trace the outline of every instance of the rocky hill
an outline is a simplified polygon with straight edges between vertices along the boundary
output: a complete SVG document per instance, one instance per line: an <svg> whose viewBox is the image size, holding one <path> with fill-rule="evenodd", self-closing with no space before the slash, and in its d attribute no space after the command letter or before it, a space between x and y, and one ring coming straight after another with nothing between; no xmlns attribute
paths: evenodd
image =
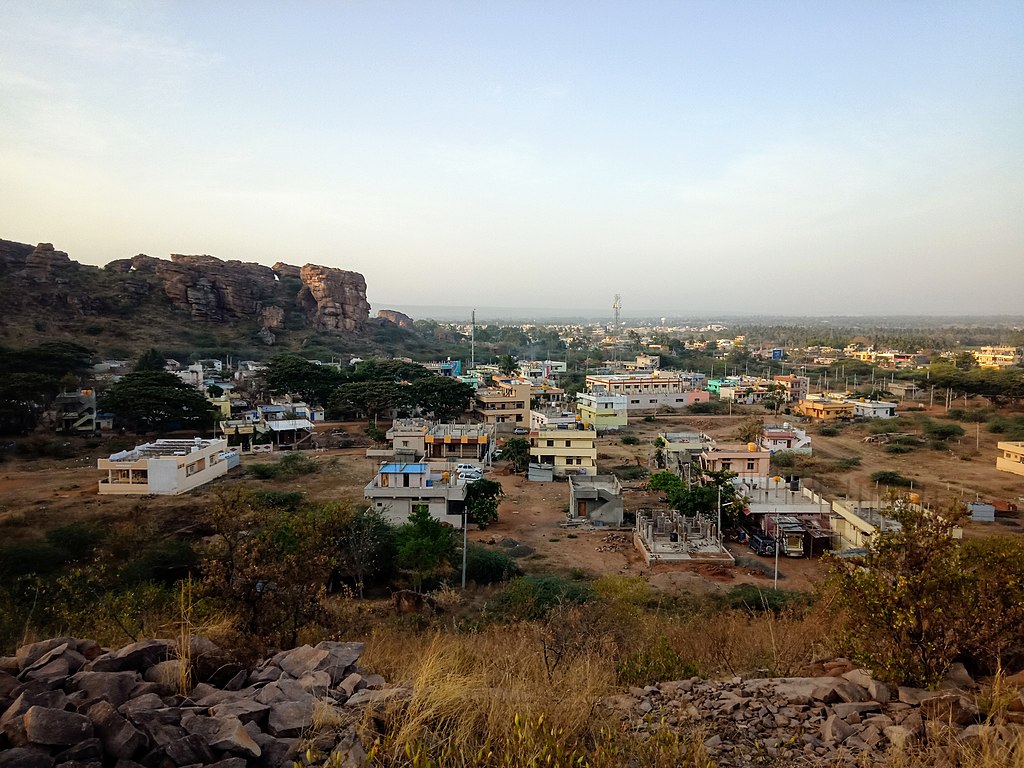
<svg viewBox="0 0 1024 768"><path fill-rule="evenodd" d="M224 261L208 255L173 255L167 260L143 255L112 261L102 268L78 263L46 242L35 246L0 239L0 297L4 306L3 345L58 338L90 344L90 337L102 343L105 337L146 344L142 328L205 338L243 340L270 345L288 342L293 346L310 334L354 336L388 321L370 320L365 281L360 273L312 264L300 266L278 263L270 267L254 263Z"/></svg>

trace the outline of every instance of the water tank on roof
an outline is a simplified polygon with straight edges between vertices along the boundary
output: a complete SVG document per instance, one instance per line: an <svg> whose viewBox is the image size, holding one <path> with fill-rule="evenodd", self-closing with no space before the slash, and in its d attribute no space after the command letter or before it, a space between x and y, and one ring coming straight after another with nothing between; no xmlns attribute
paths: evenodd
<svg viewBox="0 0 1024 768"><path fill-rule="evenodd" d="M750 442L747 444L747 448L748 452L756 452L757 448L756 444L754 442Z"/></svg>

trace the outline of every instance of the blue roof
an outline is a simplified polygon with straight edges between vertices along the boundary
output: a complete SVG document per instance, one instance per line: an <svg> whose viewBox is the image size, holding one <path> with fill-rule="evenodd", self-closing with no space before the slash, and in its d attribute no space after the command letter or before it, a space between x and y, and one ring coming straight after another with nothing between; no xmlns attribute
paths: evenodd
<svg viewBox="0 0 1024 768"><path fill-rule="evenodd" d="M396 463L385 464L381 469L381 473L386 473L391 474L398 473L423 474L427 472L427 464L423 463L406 464Z"/></svg>

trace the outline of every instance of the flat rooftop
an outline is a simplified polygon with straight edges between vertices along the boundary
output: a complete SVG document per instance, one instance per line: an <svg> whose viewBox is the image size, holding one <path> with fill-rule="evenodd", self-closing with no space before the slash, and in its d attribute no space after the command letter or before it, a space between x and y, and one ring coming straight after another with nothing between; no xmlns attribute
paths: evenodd
<svg viewBox="0 0 1024 768"><path fill-rule="evenodd" d="M131 462L146 458L156 458L168 456L182 456L215 445L227 444L224 439L212 440L197 438L192 440L186 439L162 439L137 446L133 449L112 454L108 457L108 461L120 461Z"/></svg>

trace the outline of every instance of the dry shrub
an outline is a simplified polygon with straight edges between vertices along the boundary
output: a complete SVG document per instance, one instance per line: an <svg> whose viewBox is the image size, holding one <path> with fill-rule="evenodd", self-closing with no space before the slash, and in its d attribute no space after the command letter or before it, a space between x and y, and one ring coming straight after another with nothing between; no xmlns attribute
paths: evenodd
<svg viewBox="0 0 1024 768"><path fill-rule="evenodd" d="M440 634L414 636L388 629L377 631L369 640L362 662L389 679L412 687L412 700L389 712L377 754L389 764L401 764L408 750L426 750L429 755L476 755L484 746L526 741L526 729L559 733L558 740L569 744L583 741L593 730L592 708L599 699L612 691L614 672L613 663L594 654L580 654L564 662L549 677L536 627L525 624L490 628L473 635Z"/></svg>
<svg viewBox="0 0 1024 768"><path fill-rule="evenodd" d="M732 675L760 673L770 676L785 676L794 674L827 647L829 627L820 611L787 609L777 614L770 611L752 613L748 611L730 610L711 613L702 612L683 620L667 622L663 631L681 657L696 665L703 675L711 677L727 674Z"/></svg>

